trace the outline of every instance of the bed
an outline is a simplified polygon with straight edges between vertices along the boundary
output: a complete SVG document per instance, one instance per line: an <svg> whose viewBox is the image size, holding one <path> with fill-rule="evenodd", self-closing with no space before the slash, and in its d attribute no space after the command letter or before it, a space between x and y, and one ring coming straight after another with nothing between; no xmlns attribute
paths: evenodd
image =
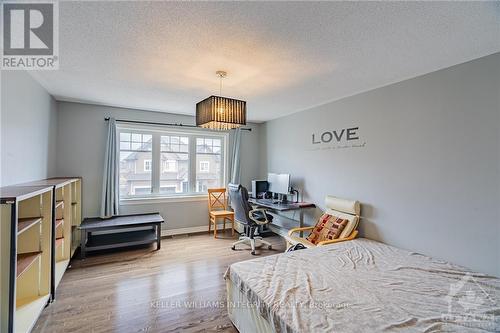
<svg viewBox="0 0 500 333"><path fill-rule="evenodd" d="M404 250L371 240L361 238L355 240L316 248L280 254L237 263L230 266L225 274L228 303L228 315L240 333L271 332L472 332L500 332L500 279L483 274L471 272L462 267L416 253Z"/></svg>

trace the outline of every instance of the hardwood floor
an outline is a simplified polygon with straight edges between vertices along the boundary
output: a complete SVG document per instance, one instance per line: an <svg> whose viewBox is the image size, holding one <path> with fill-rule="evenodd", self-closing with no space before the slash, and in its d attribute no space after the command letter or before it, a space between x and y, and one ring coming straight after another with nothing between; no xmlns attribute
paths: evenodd
<svg viewBox="0 0 500 333"><path fill-rule="evenodd" d="M229 319L225 308L226 294L223 274L231 263L255 258L243 244L238 251L231 251L230 244L236 240L227 232L220 234L221 238L215 239L208 234L187 235L163 238L161 251L154 251L154 246L110 253L90 255L83 262L77 259L72 261L72 266L65 274L57 291L57 300L44 310L33 331L46 333L71 332L236 332ZM277 236L265 238L273 244L273 250L267 250L265 246L258 250L260 257L284 252L285 241Z"/></svg>

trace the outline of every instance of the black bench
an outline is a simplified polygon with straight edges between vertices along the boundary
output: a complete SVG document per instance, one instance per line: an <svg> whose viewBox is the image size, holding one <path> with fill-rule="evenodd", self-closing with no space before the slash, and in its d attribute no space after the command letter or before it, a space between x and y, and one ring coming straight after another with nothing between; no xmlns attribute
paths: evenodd
<svg viewBox="0 0 500 333"><path fill-rule="evenodd" d="M123 215L112 217L107 219L97 218L85 218L79 227L81 231L81 251L80 256L83 260L87 252L101 250L130 246L141 245L156 242L158 251L161 246L161 225L165 221L159 213L150 213L148 214ZM112 230L118 231L123 229L123 232L100 234L95 235L91 232ZM126 231L126 229L142 227L146 227L151 225L152 229L142 230Z"/></svg>

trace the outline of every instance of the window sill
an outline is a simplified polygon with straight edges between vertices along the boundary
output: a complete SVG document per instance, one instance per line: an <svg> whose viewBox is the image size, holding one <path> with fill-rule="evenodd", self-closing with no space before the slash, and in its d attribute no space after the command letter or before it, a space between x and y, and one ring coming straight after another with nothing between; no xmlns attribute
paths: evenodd
<svg viewBox="0 0 500 333"><path fill-rule="evenodd" d="M208 194L203 195L189 195L183 196L161 197L155 197L133 198L128 198L120 199L119 203L121 206L128 205L134 205L155 204L164 203L183 202L187 202L208 201Z"/></svg>

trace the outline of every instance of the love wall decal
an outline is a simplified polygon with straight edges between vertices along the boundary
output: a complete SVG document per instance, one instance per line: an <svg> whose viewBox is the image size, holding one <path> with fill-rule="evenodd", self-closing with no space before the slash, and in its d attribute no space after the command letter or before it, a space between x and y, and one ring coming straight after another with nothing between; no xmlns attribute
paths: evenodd
<svg viewBox="0 0 500 333"><path fill-rule="evenodd" d="M362 148L366 146L366 142L361 142L359 131L359 127L351 127L349 128L345 128L325 131L317 133L312 133L311 140L312 145L313 145L311 150L342 149L351 148Z"/></svg>

